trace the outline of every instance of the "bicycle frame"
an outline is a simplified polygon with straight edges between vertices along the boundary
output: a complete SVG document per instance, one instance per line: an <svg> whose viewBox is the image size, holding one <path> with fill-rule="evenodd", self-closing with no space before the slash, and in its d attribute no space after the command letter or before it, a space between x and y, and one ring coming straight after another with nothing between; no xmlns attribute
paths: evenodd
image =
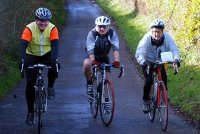
<svg viewBox="0 0 200 134"><path fill-rule="evenodd" d="M47 90L44 85L43 76L42 77L43 73L43 68L45 67L41 66L41 68L39 65L38 70L37 79L36 83L34 87L35 87L35 95L39 95L35 97L40 97L36 99L39 99L39 105L38 109L36 109L38 113L39 109L40 111L44 111L44 113L47 109L47 100L46 96L43 95L46 95L47 91ZM43 104L46 106L42 107L39 106L41 106L40 104L42 99L45 99L46 103L45 101L46 104ZM43 98L44 97L46 98Z"/></svg>
<svg viewBox="0 0 200 134"><path fill-rule="evenodd" d="M37 79L34 87L35 89L35 93L34 108L35 114L34 119L34 123L35 125L36 116L38 119L38 134L40 134L41 129L42 125L42 112L46 112L47 108L47 90L44 85L43 76L43 69L46 68L50 68L52 67L42 64L36 64L27 68L32 69L37 69Z"/></svg>
<svg viewBox="0 0 200 134"><path fill-rule="evenodd" d="M106 64L102 63L101 65L93 65L93 88L94 96L93 102L90 103L90 107L93 118L97 118L96 117L98 113L98 107L100 107L100 113L101 119L104 125L107 127L111 124L113 118L114 112L115 103L114 88L111 81L107 75L107 67L111 68L112 66L112 64ZM124 71L123 67L124 66L120 67L121 71ZM123 74L123 72L120 72L120 78Z"/></svg>
<svg viewBox="0 0 200 134"><path fill-rule="evenodd" d="M153 90L153 92L150 97L150 102L149 107L150 105L149 117L151 122L153 122L155 115L156 109L158 109L160 121L161 127L163 131L166 131L168 124L168 106L167 93L165 85L162 79L162 77L161 68L165 66L166 63L161 62L158 62L154 63L150 63L154 65L153 70L153 76L152 74L153 80L153 84L154 86L152 90ZM174 65L175 72L173 73L176 74L178 72L177 67L178 66ZM150 67L149 65L146 72L149 73ZM173 62L167 62L171 64Z"/></svg>
<svg viewBox="0 0 200 134"><path fill-rule="evenodd" d="M156 90L157 88L156 92L155 96L156 94L157 105L159 108L161 103L160 100L160 89L161 83L165 84L164 83L162 79L161 71L161 67L162 63L161 65L156 65L153 76L154 80L157 84ZM166 93L166 96L165 95L163 96L166 97L167 95ZM167 88L163 89L166 90L166 89ZM165 99L167 98L165 98L163 98Z"/></svg>

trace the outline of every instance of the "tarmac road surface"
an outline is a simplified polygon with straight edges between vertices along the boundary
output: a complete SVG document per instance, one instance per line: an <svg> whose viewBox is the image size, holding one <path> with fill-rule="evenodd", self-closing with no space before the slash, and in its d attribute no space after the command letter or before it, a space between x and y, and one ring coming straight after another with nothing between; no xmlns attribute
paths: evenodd
<svg viewBox="0 0 200 134"><path fill-rule="evenodd" d="M57 80L55 85L56 93L56 99L48 102L48 109L46 113L44 113L42 134L158 134L162 133L157 116L153 124L149 120L148 115L143 114L142 109L142 94L143 80L140 76L127 51L122 40L120 44L121 63L125 65L125 77L120 79L116 78L119 71L112 69L112 78L114 86L115 86L116 100L115 114L112 123L110 127L104 127L102 123L99 114L96 120L93 119L90 112L85 91L86 91L86 84L82 69L82 62L85 54L84 51L85 43L88 32L94 27L94 21L97 16L105 14L95 3L88 0L67 0L65 7L67 13L67 19L62 31L60 34L60 44L59 59L62 66ZM37 134L37 125L29 126L25 124L25 120L27 112L24 87L25 87L25 81L23 80L14 88L15 89L0 100L0 134ZM169 110L169 124L166 134L198 134L197 130L191 126L185 123L185 121L174 113L172 109Z"/></svg>

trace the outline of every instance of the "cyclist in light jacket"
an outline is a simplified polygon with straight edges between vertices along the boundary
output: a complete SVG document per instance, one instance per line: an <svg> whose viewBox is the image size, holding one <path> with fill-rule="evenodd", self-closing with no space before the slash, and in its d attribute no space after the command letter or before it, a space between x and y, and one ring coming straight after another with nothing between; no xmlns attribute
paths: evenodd
<svg viewBox="0 0 200 134"><path fill-rule="evenodd" d="M160 53L163 52L172 52L174 63L178 65L179 68L180 64L180 54L178 49L174 41L170 35L164 31L165 26L163 21L159 19L157 19L152 22L150 31L146 33L139 43L139 44L136 51L135 57L137 61L142 67L143 72L145 79L145 83L143 91L143 98L144 102L143 107L143 111L144 113L148 113L149 109L149 95L152 83L153 82L152 77L152 71L151 68L149 74L147 74L146 68L149 63L156 62L156 60L160 60ZM161 70L162 76L162 78L165 84L167 90L167 76L164 67L164 65Z"/></svg>

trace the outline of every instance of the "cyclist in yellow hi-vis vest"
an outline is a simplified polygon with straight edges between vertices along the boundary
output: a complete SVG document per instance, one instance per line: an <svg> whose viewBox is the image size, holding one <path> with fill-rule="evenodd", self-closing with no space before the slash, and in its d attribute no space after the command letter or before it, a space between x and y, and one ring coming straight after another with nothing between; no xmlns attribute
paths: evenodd
<svg viewBox="0 0 200 134"><path fill-rule="evenodd" d="M48 97L49 99L53 99L55 97L54 86L55 79L59 76L58 75L56 68L58 51L59 41L58 31L56 27L56 26L49 22L50 18L51 20L52 15L49 9L45 8L38 8L35 13L35 21L27 25L24 30L21 38L20 45L21 62L20 66L21 68L23 64L24 65L27 85L26 86L26 96L28 111L26 122L28 125L32 125L34 122L33 123L34 115L34 86L36 81L37 75L37 70L33 69L29 69L28 66L40 63L45 64L49 64L51 65L51 69L49 69L48 74Z"/></svg>

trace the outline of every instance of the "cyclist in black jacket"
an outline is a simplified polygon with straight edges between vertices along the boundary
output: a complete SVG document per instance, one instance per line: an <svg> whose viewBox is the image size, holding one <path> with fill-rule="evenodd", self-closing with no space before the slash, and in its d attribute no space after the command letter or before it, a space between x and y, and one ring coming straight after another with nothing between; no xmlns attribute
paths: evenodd
<svg viewBox="0 0 200 134"><path fill-rule="evenodd" d="M93 98L92 71L92 64L96 64L103 63L103 62L108 64L110 63L109 56L108 57L111 47L113 51L114 60L113 65L114 67L118 67L120 66L119 51L119 42L118 37L113 29L110 28L110 24L111 22L109 18L105 16L100 16L96 18L95 23L96 24L95 28L91 30L88 34L86 43L87 49L87 56L84 60L83 65L84 74L86 78L87 82L87 87L88 101L90 102Z"/></svg>

